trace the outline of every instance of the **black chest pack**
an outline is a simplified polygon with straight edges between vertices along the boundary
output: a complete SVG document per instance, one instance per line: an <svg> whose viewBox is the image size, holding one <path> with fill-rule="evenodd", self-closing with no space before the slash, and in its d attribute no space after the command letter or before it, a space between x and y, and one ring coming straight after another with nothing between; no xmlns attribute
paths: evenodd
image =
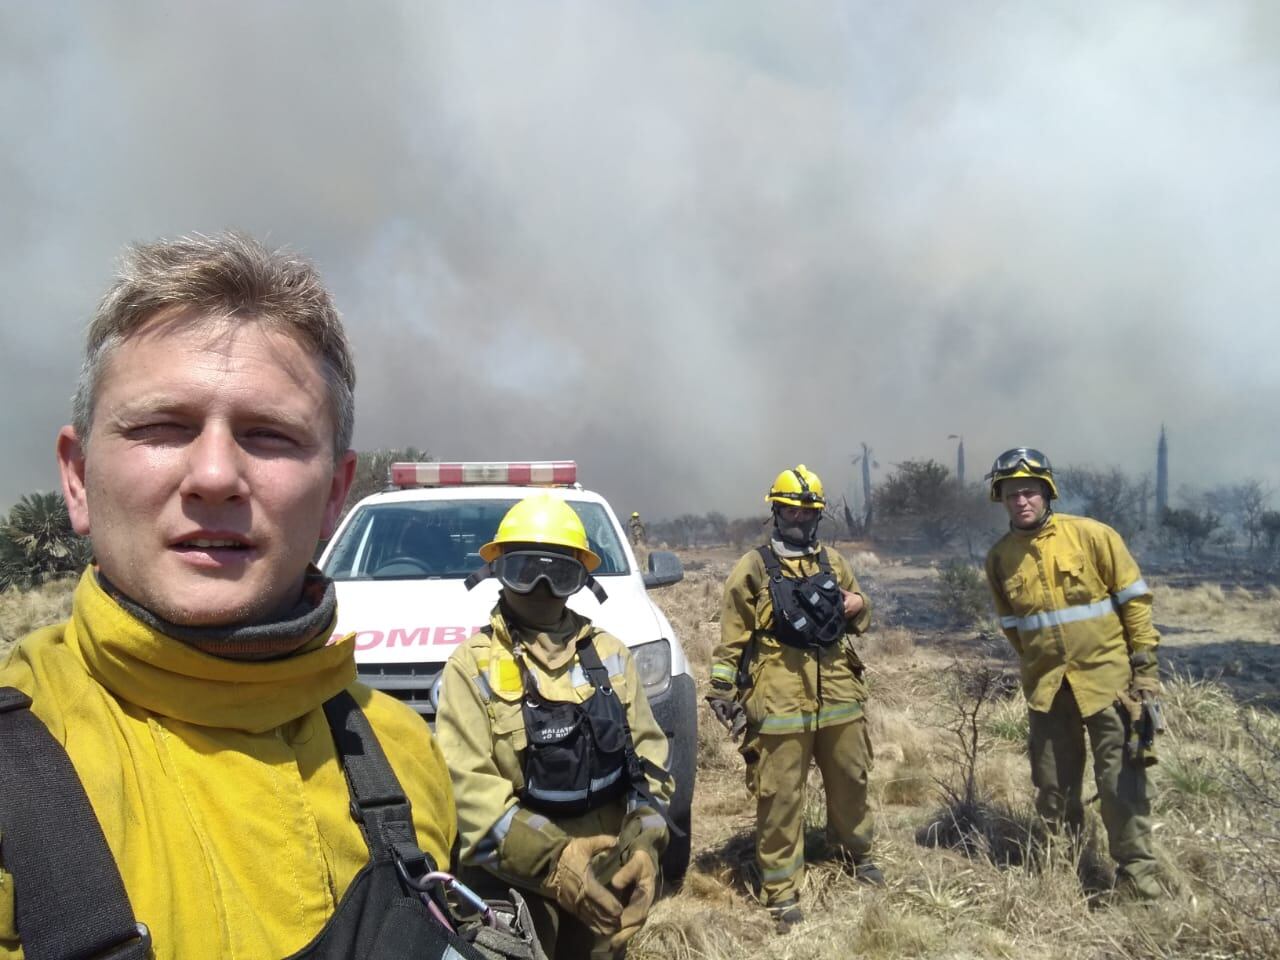
<svg viewBox="0 0 1280 960"><path fill-rule="evenodd" d="M523 787L518 797L526 807L551 816L576 816L620 798L632 789L666 819L666 806L653 796L648 777L666 781L670 776L666 770L637 755L627 719L626 707L613 688L608 673L595 648L592 634L577 641L576 654L593 692L582 702L552 700L542 696L518 649L516 653L523 685L522 711L528 742L522 758ZM668 827L677 835L684 835L668 820Z"/></svg>
<svg viewBox="0 0 1280 960"><path fill-rule="evenodd" d="M769 545L757 548L766 568L773 611L773 625L770 631L782 644L803 649L824 648L838 641L846 629L843 594L828 559L825 548L820 548L817 557L819 573L806 577L789 577L784 574L782 565Z"/></svg>

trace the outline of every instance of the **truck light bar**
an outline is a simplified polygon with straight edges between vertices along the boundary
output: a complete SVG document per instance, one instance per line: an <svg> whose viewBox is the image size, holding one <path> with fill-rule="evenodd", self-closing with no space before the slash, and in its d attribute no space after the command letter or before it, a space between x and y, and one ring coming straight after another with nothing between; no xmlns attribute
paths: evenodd
<svg viewBox="0 0 1280 960"><path fill-rule="evenodd" d="M403 462L393 463L390 468L391 484L396 487L483 485L571 485L576 483L577 461L535 461L531 462Z"/></svg>

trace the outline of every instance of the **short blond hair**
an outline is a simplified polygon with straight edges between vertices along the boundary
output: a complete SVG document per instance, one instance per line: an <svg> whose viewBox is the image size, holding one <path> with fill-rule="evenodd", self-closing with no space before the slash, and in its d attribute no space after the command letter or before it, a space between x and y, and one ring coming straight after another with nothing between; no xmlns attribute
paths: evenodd
<svg viewBox="0 0 1280 960"><path fill-rule="evenodd" d="M73 402L73 425L83 444L88 441L100 381L111 353L159 313L178 310L193 316L193 322L237 320L257 322L289 334L313 350L324 372L333 423L334 457L340 457L350 446L354 424L354 363L341 318L314 265L291 252L269 249L244 233L228 232L212 236L197 234L130 247L123 258L116 279L101 302L87 332L84 359Z"/></svg>

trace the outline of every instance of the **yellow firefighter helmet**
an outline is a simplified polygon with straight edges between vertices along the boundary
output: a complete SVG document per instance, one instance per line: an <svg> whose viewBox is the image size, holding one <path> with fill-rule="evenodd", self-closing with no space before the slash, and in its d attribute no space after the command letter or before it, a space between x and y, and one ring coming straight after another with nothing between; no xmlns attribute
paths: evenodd
<svg viewBox="0 0 1280 960"><path fill-rule="evenodd" d="M785 470L777 475L765 499L767 503L821 510L825 505L823 486L817 474L801 464L793 468Z"/></svg>
<svg viewBox="0 0 1280 960"><path fill-rule="evenodd" d="M519 501L505 515L499 525L494 539L480 548L479 553L484 560L491 563L500 555L504 544L536 544L571 548L589 573L600 565L602 559L590 549L584 526L577 513L565 501L547 494L540 494Z"/></svg>
<svg viewBox="0 0 1280 960"><path fill-rule="evenodd" d="M997 457L987 478L990 482L989 493L991 501L1000 503L999 484L1005 480L1023 478L1029 478L1044 481L1048 488L1050 500L1058 498L1058 492L1049 459L1041 451L1027 447L1018 447L1006 451Z"/></svg>

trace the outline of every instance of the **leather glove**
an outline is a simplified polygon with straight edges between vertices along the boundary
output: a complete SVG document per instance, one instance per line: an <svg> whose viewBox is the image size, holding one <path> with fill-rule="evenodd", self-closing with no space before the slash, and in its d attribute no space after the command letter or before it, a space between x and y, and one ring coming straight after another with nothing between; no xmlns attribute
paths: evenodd
<svg viewBox="0 0 1280 960"><path fill-rule="evenodd" d="M618 931L624 906L615 895L601 883L592 870L591 861L594 856L613 847L616 839L606 835L572 838L563 849L547 882L548 887L557 904L576 917L598 935L611 936Z"/></svg>
<svg viewBox="0 0 1280 960"><path fill-rule="evenodd" d="M741 736L746 726L746 717L744 707L736 700L734 687L723 680L713 680L711 686L711 691L705 698L713 713L734 739Z"/></svg>
<svg viewBox="0 0 1280 960"><path fill-rule="evenodd" d="M648 853L654 862L658 863L669 842L669 834L667 824L662 815L648 805L640 805L627 813L620 828L618 842L621 853L621 862L626 863L634 852L641 851Z"/></svg>
<svg viewBox="0 0 1280 960"><path fill-rule="evenodd" d="M1128 691L1129 697L1140 702L1150 701L1158 698L1160 694L1160 684L1158 678L1147 676L1133 676Z"/></svg>
<svg viewBox="0 0 1280 960"><path fill-rule="evenodd" d="M624 902L618 930L611 939L610 946L615 950L624 946L641 928L646 920L656 894L657 872L656 862L646 849L640 848L635 850L613 877L609 885Z"/></svg>
<svg viewBox="0 0 1280 960"><path fill-rule="evenodd" d="M609 885L615 875L634 853L641 851L648 853L653 863L660 863L662 853L667 847L669 840L667 825L661 815L648 805L641 805L630 811L624 816L615 846L607 852L599 854L592 860L592 871L601 883Z"/></svg>

